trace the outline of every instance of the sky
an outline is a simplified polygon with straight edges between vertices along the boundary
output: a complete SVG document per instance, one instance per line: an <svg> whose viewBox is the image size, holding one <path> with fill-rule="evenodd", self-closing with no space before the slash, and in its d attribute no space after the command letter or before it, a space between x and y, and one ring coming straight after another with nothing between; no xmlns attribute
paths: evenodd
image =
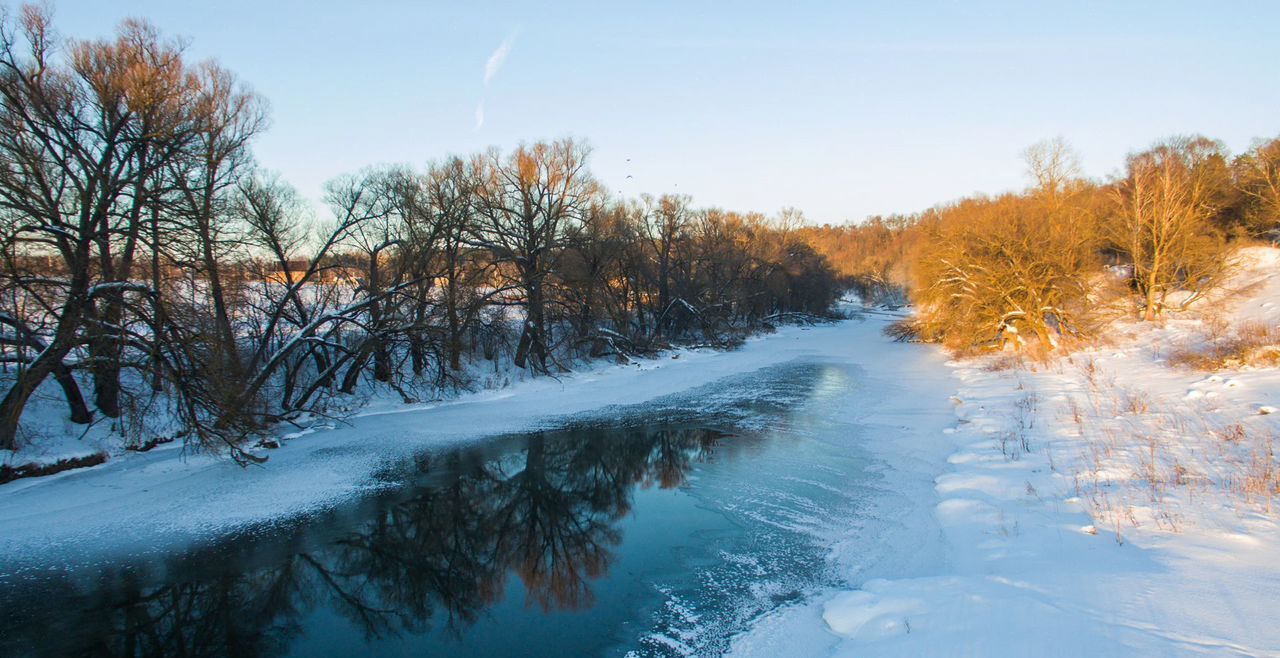
<svg viewBox="0 0 1280 658"><path fill-rule="evenodd" d="M395 2L128 0L54 0L55 25L66 38L107 37L122 17L145 17L167 34L187 37L191 56L219 60L270 102L272 124L254 145L258 160L319 204L325 180L372 164L423 164L450 155L568 136L590 142L592 170L611 190L625 194L677 192L692 195L697 205L771 213L789 205L801 209L812 224L857 221L871 215L912 212L977 192L997 193L1026 185L1022 151L1037 141L1061 136L1077 150L1085 174L1099 178L1118 173L1126 154L1173 134L1201 133L1223 140L1234 153L1246 149L1254 138L1280 136L1280 2L1125 2L664 2Z"/></svg>

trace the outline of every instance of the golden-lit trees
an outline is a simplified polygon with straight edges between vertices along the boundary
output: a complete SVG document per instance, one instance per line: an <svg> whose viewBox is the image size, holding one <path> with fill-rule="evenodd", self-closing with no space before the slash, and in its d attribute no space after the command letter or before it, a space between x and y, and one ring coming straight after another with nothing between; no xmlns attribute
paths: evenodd
<svg viewBox="0 0 1280 658"><path fill-rule="evenodd" d="M1267 141L1259 141L1247 152L1238 157L1233 163L1236 187L1240 194L1240 220L1250 235L1275 239L1280 228L1280 138Z"/></svg>
<svg viewBox="0 0 1280 658"><path fill-rule="evenodd" d="M1058 346L1063 335L1076 335L1087 318L1088 277L1095 270L1096 242L1093 228L1087 220L1070 210L1054 210L1038 198L1008 195L995 199L970 199L940 211L940 220L930 229L916 268L915 299L919 306L917 329L924 340L940 340L958 351L987 346L1024 345L1027 336L1034 337L1045 349Z"/></svg>
<svg viewBox="0 0 1280 658"><path fill-rule="evenodd" d="M1098 270L1096 224L1087 204L1092 188L1078 177L1074 155L1061 139L1033 146L1024 153L1035 185L1026 194L1007 194L994 199L968 199L936 211L936 217L921 228L926 232L915 267L914 298L920 306L914 329L925 340L939 340L960 351L983 347L1022 347L1031 338L1044 349L1056 349L1063 337L1078 336L1089 319L1090 277Z"/></svg>
<svg viewBox="0 0 1280 658"><path fill-rule="evenodd" d="M1221 210L1227 181L1222 174L1224 157L1220 144L1202 137L1173 138L1129 157L1125 177L1114 186L1114 212L1103 225L1110 245L1125 257L1131 270L1131 283L1137 294L1141 315L1146 320L1157 320L1168 306L1170 292L1184 290L1190 294L1179 304L1184 306L1217 283L1227 266L1228 245L1212 221Z"/></svg>
<svg viewBox="0 0 1280 658"><path fill-rule="evenodd" d="M804 226L795 231L797 235L828 260L835 272L842 277L842 283L858 295L865 303L899 305L906 303L911 280L910 270L916 245L924 232L918 228L923 216L899 216L886 217L874 216L861 223L838 226Z"/></svg>
<svg viewBox="0 0 1280 658"><path fill-rule="evenodd" d="M1062 140L1043 141L1024 152L1034 186L1022 194L1006 194L994 199L972 198L926 213L915 227L919 247L909 259L915 282L912 297L919 305L916 320L897 329L931 340L941 340L958 349L1026 344L1030 336L1041 346L1056 347L1064 334L1087 336L1114 295L1106 283L1122 271L1127 293L1145 320L1158 320L1168 308L1184 309L1218 284L1229 267L1232 246L1225 228L1238 220L1241 195L1250 198L1255 216L1266 217L1274 171L1266 143L1231 163L1221 143L1201 136L1171 138L1129 158L1124 176L1103 187L1080 178L1074 155Z"/></svg>

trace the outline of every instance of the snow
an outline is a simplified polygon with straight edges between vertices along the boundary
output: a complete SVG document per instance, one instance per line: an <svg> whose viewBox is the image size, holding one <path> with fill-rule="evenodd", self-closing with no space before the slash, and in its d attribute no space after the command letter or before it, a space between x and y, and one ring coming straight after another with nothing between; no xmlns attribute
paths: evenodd
<svg viewBox="0 0 1280 658"><path fill-rule="evenodd" d="M1233 305L1231 314L1238 322L1257 321L1274 323L1280 319L1280 249L1268 247L1250 247L1242 250L1238 256L1240 271L1227 287L1230 292L1244 297Z"/></svg>
<svg viewBox="0 0 1280 658"><path fill-rule="evenodd" d="M911 631L908 619L927 612L928 608L923 599L890 595L884 597L877 591L881 585L888 585L888 581L875 580L867 582L860 590L841 593L824 604L824 620L832 631L838 634L865 640L878 639L907 634Z"/></svg>
<svg viewBox="0 0 1280 658"><path fill-rule="evenodd" d="M1276 592L1280 592L1280 512L1256 482L1266 479L1274 488L1276 463L1272 442L1280 427L1271 411L1280 400L1280 370L1254 367L1213 374L1173 368L1166 363L1167 352L1206 331L1207 318L1185 313L1158 327L1120 322L1111 345L1023 369L999 370L995 360L978 359L949 363L958 385L953 426L942 434L952 445L933 487L933 517L941 528L942 557L920 572L850 578L858 587L775 613L735 640L734 655L920 656L924 655L1057 656L1280 655L1280 625L1274 624ZM1241 268L1215 301L1228 324L1280 321L1280 250L1254 247L1241 253Z"/></svg>

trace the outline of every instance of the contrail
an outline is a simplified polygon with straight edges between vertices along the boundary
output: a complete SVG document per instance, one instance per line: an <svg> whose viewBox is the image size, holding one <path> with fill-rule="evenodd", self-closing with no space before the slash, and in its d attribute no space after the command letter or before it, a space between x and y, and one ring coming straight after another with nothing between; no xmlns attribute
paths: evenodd
<svg viewBox="0 0 1280 658"><path fill-rule="evenodd" d="M511 49L518 32L512 32L493 52L488 59L485 66L484 75L484 83L486 87L490 84L491 79L498 73Z"/></svg>
<svg viewBox="0 0 1280 658"><path fill-rule="evenodd" d="M486 89L502 67L513 45L519 31L518 29L511 32L509 36L492 52L485 64L483 82ZM484 101L483 96L475 109L475 130L479 131L483 127L485 118L484 109Z"/></svg>

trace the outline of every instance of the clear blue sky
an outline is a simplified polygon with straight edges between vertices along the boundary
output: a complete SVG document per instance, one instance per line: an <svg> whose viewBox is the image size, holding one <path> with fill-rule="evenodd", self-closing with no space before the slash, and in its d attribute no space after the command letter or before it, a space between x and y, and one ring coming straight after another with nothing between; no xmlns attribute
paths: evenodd
<svg viewBox="0 0 1280 658"><path fill-rule="evenodd" d="M383 161L422 164L444 155L567 135L588 139L594 147L592 168L614 191L690 193L699 204L769 212L794 204L815 222L838 222L878 213L914 211L976 191L998 192L1024 184L1020 151L1036 140L1062 135L1079 150L1087 174L1104 177L1120 168L1125 153L1172 133L1203 132L1241 151L1254 137L1280 135L1280 2L767 2L677 2L489 3L134 0L62 0L55 3L57 24L65 37L107 36L122 16L145 16L167 33L190 37L194 56L218 58L271 101L273 125L257 144L258 159L314 199L331 176ZM486 62L509 39L507 58L485 85ZM477 129L477 105L484 102L484 123Z"/></svg>

